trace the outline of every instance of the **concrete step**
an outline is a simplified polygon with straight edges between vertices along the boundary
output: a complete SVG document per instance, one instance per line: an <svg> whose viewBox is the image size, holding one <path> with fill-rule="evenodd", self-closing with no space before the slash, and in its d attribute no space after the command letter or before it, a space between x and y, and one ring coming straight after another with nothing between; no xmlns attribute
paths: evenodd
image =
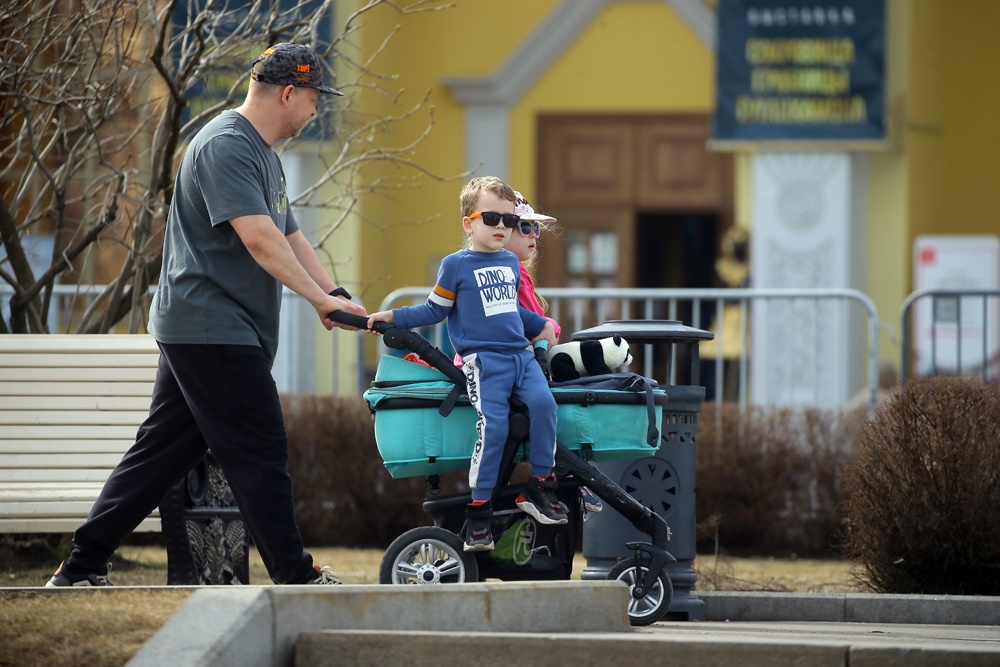
<svg viewBox="0 0 1000 667"><path fill-rule="evenodd" d="M363 630L405 630L417 632L443 632L461 629L475 633L560 633L631 632L627 611L629 590L625 583L614 581L549 581L459 584L422 586L414 585L216 587L197 592L129 662L130 666L199 667L291 665L295 643L302 633L320 629Z"/></svg>

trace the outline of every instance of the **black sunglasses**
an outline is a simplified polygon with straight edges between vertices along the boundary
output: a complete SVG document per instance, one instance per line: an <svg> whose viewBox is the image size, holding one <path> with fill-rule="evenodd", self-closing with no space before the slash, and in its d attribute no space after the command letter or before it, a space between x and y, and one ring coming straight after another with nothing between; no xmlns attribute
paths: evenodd
<svg viewBox="0 0 1000 667"><path fill-rule="evenodd" d="M518 229L522 236L529 237L533 232L536 236L540 236L541 227L539 222L535 221L520 220L518 224Z"/></svg>
<svg viewBox="0 0 1000 667"><path fill-rule="evenodd" d="M473 213L468 216L471 219L478 218L482 218L483 223L487 226L492 227L496 227L502 220L504 227L511 229L517 227L520 220L519 216L515 214L503 214L496 212L485 211Z"/></svg>

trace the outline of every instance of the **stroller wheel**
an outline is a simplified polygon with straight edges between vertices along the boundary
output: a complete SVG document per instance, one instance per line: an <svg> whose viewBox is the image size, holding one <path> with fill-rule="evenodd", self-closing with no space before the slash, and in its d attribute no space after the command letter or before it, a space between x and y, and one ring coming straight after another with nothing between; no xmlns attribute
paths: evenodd
<svg viewBox="0 0 1000 667"><path fill-rule="evenodd" d="M479 576L477 563L473 555L464 551L462 539L453 533L442 528L425 526L409 530L394 540L383 556L379 572L379 581L383 584L425 584L468 583L478 581Z"/></svg>
<svg viewBox="0 0 1000 667"><path fill-rule="evenodd" d="M660 571L652 588L640 599L635 599L636 586L641 584L648 570L648 565L644 564L638 567L637 558L631 557L618 562L608 574L607 579L623 581L628 584L630 593L628 612L630 623L635 626L642 626L649 625L661 619L667 613L673 595L672 584L665 569Z"/></svg>

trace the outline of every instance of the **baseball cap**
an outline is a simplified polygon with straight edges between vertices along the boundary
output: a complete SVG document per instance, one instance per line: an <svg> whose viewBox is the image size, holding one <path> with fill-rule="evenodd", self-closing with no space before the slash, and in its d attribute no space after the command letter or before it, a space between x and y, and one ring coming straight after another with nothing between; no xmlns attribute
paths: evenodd
<svg viewBox="0 0 1000 667"><path fill-rule="evenodd" d="M556 222L556 218L544 214L536 213L528 202L520 192L515 191L516 204L514 213L524 220L543 222Z"/></svg>
<svg viewBox="0 0 1000 667"><path fill-rule="evenodd" d="M339 90L323 85L321 64L315 52L307 46L291 43L281 43L267 48L251 66L251 75L252 79L263 83L313 88L323 93L343 95Z"/></svg>

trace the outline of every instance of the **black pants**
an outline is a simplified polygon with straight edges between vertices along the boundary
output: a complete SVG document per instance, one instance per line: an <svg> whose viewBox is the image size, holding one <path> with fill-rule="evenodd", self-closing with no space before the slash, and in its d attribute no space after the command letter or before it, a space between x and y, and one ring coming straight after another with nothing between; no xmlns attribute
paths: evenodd
<svg viewBox="0 0 1000 667"><path fill-rule="evenodd" d="M195 345L159 344L161 353L148 416L138 430L136 441L110 475L86 522L77 529L68 567L90 572L101 571L121 542L158 506L164 495L210 451L228 479L249 534L257 548L274 583L301 583L316 577L311 556L305 550L294 516L291 479L287 470L288 444L280 403L268 361L260 347L237 345Z"/></svg>

